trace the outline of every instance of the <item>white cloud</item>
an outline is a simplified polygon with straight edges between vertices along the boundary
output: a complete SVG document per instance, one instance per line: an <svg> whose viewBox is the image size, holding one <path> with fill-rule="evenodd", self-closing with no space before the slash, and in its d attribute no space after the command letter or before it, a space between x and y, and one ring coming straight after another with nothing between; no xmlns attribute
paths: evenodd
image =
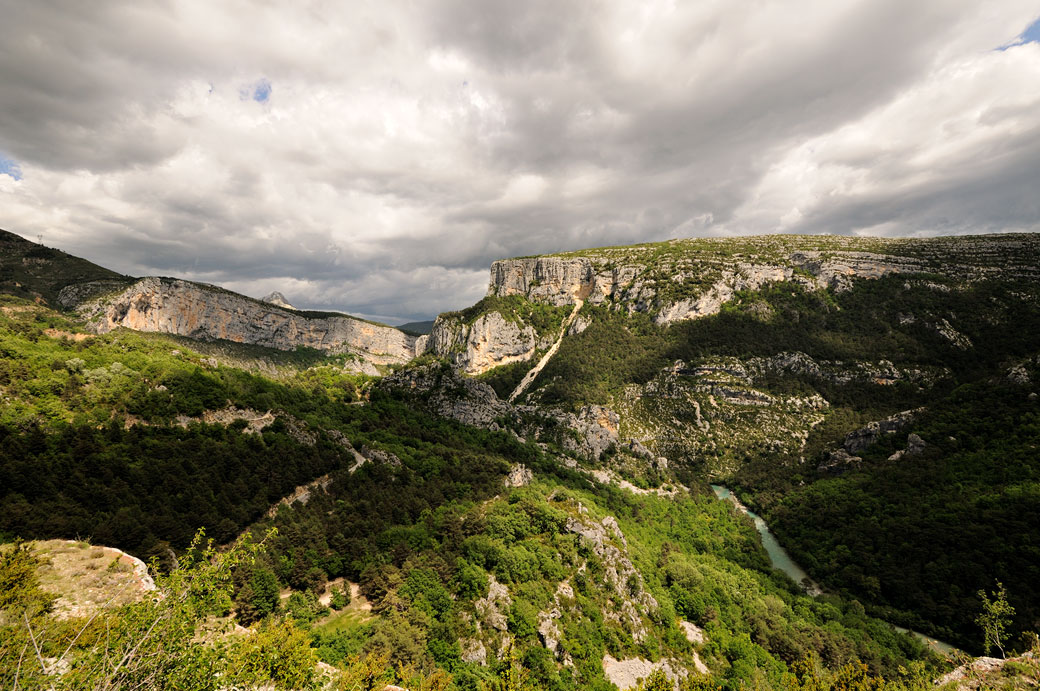
<svg viewBox="0 0 1040 691"><path fill-rule="evenodd" d="M0 226L133 274L180 274L260 295L278 288L296 305L412 319L472 303L484 292L488 262L500 256L698 234L797 231L917 233L1036 229L1040 215L1033 188L1040 174L1039 44L1006 46L1036 17L1032 2L850 0L822 3L553 2L446 0L414 5L114 0L91 5L0 2L0 150L24 179L0 174ZM269 83L268 98L254 98Z"/></svg>

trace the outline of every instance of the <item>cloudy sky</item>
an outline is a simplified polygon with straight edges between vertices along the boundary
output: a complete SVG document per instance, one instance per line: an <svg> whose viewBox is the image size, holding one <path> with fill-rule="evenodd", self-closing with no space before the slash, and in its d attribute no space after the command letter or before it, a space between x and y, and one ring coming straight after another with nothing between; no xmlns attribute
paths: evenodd
<svg viewBox="0 0 1040 691"><path fill-rule="evenodd" d="M299 307L338 309L397 323L468 305L484 294L493 258L678 237L783 232L906 235L1040 229L1040 0L597 1L563 0L312 1L234 0L0 0L0 227L133 275L173 275L214 283L258 297L277 288Z"/></svg>

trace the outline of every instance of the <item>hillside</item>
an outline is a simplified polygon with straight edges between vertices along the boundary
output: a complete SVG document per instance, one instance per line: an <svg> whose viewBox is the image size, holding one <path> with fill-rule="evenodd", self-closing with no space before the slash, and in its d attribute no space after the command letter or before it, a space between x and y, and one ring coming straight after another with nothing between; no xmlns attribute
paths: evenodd
<svg viewBox="0 0 1040 691"><path fill-rule="evenodd" d="M252 318L256 309L298 312L173 279L143 279L60 311L18 295L0 296L0 532L4 538L85 538L158 561L157 586L166 594L202 578L207 595L174 615L170 596L104 608L97 623L138 637L153 618L207 635L184 638L197 689L220 677L287 688L384 682L419 688L628 689L650 674L686 688L926 688L949 666L887 622L903 623L979 650L977 591L1003 581L1017 614L1006 644L1023 651L1017 633L1037 626L1037 415L1035 383L1040 375L1040 237L1016 235L907 241L814 237L695 240L495 262L489 296L467 310L439 316L430 335L376 370L364 367L378 348L282 348L283 321ZM35 606L35 630L48 632L43 658L69 661L68 685L131 638L66 640L84 621L48 613L24 556L0 563L0 576L24 585L1 613L0 679L9 686L30 632L12 612ZM748 517L713 495L707 481L726 483L769 521L780 540L827 592L812 598L771 564ZM197 528L229 547L244 531L267 536L255 556L230 548L200 558ZM259 669L245 659L296 660L295 664ZM21 681L44 684L43 667ZM58 286L68 298L83 283ZM235 635L234 622L256 636Z"/></svg>
<svg viewBox="0 0 1040 691"><path fill-rule="evenodd" d="M207 341L227 341L289 351L304 347L332 354L355 353L359 367L370 374L377 373L376 366L409 361L424 347L416 334L344 314L300 311L282 303L249 298L211 285L155 276L139 279L121 275L87 261L29 241L7 231L0 231L0 289L4 294L36 299L53 308L77 312L93 331L104 333L123 326L138 331L172 334Z"/></svg>
<svg viewBox="0 0 1040 691"><path fill-rule="evenodd" d="M999 580L1011 585L1020 631L1036 627L1040 610L1031 583L1040 577L1040 561L1033 547L1039 503L1035 491L1035 359L1040 353L1040 239L1035 234L911 240L788 236L683 241L504 260L492 266L489 296L471 310L439 317L429 347L507 398L556 337L559 348L514 403L557 419L598 405L614 446L607 464L637 484L665 482L659 458L689 483L706 477L732 485L769 520L816 580L870 603L887 616L971 644L975 592ZM856 433L904 411L914 411L884 433ZM914 433L928 445L889 461ZM580 310L564 335L557 333L564 316L575 306Z"/></svg>
<svg viewBox="0 0 1040 691"><path fill-rule="evenodd" d="M113 289L129 283L132 279L56 249L45 247L27 240L13 233L0 230L0 290L5 294L18 296L32 300L39 299L53 307L57 307L60 291L68 286L90 283L109 286Z"/></svg>

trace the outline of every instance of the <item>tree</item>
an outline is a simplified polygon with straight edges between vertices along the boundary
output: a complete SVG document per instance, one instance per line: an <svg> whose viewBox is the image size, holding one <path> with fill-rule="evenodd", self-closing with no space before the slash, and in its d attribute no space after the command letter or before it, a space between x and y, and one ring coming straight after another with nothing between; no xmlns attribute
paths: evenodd
<svg viewBox="0 0 1040 691"><path fill-rule="evenodd" d="M316 689L315 658L307 636L295 629L291 621L269 622L251 636L199 637L200 626L211 615L229 610L232 570L246 560L253 561L262 545L252 543L247 533L226 551L218 551L200 530L178 568L169 574L155 573L157 590L136 602L116 608L103 608L90 617L69 624L46 616L31 617L25 611L11 624L0 623L0 688L94 689L100 691L122 689L189 689L203 691L237 687L257 688L271 682L275 688ZM23 553L15 551L17 583L31 583L22 564Z"/></svg>
<svg viewBox="0 0 1040 691"><path fill-rule="evenodd" d="M1008 603L1006 590L1003 584L997 580L997 589L993 593L993 600L989 597L984 589L978 590L978 596L982 602L982 611L974 621L982 628L984 640L984 652L988 655L992 647L996 647L1004 659L1005 653L1003 645L1007 627L1011 622L1015 612L1014 608Z"/></svg>
<svg viewBox="0 0 1040 691"><path fill-rule="evenodd" d="M262 566L256 566L249 574L246 581L237 594L235 601L237 617L244 626L260 620L277 611L280 601L280 587L276 575L268 569Z"/></svg>

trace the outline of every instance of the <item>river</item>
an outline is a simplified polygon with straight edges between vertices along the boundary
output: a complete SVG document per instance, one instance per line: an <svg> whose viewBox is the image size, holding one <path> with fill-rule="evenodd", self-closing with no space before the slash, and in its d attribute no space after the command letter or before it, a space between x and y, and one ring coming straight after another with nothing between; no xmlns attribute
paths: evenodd
<svg viewBox="0 0 1040 691"><path fill-rule="evenodd" d="M803 587L806 593L813 597L820 595L824 592L818 584L814 582L802 568L797 565L771 532L765 520L749 509L726 487L712 483L711 487L718 499L731 501L740 511L748 515L752 520L773 567L782 571ZM962 651L949 644L913 630L894 625L894 629L901 633L909 633L923 642L930 648L941 655L951 656Z"/></svg>

